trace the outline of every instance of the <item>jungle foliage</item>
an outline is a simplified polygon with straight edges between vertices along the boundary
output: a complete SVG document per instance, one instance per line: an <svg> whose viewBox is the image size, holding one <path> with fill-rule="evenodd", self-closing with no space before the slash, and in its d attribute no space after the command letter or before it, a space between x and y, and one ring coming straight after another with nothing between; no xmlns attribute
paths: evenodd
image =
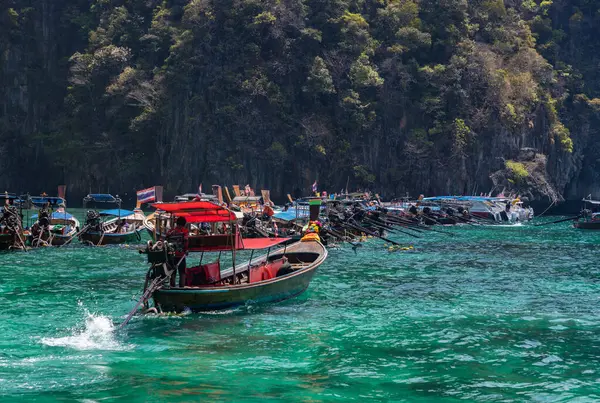
<svg viewBox="0 0 600 403"><path fill-rule="evenodd" d="M600 39L595 35L600 22L600 2L587 0L55 0L5 0L0 6L0 160L1 184L16 190L33 190L63 182L77 190L123 191L161 183L173 192L197 189L197 185L247 183L283 194L297 188L305 193L317 177L321 186L337 192L349 180L353 188L370 188L387 194L422 193L474 193L490 191L489 173L502 168L526 146L550 157L548 170L561 192L585 170L582 166L595 167L595 158L590 158L600 100Z"/></svg>

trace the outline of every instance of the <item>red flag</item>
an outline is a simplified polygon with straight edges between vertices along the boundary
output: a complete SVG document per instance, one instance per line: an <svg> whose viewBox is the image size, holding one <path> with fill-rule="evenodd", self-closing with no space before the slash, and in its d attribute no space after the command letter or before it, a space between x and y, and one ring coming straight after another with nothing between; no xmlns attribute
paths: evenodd
<svg viewBox="0 0 600 403"><path fill-rule="evenodd" d="M66 185L59 185L58 188L58 197L63 198L64 200L66 193Z"/></svg>

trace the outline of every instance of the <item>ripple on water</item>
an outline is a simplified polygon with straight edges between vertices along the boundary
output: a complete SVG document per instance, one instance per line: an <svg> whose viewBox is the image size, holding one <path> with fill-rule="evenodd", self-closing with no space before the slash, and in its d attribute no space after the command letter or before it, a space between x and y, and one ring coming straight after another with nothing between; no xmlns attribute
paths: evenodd
<svg viewBox="0 0 600 403"><path fill-rule="evenodd" d="M383 243L373 239L355 252L345 245L330 251L330 259L320 268L307 292L294 300L266 306L253 305L229 311L166 317L162 316L135 317L123 332L116 332L114 325L134 306L132 297L140 294L146 267L143 257L131 249L70 247L0 255L4 269L0 298L0 333L0 395L16 399L102 401L119 397L133 402L158 401L367 401L453 402L462 401L600 401L597 370L600 366L600 268L597 264L600 234L570 230L568 226L538 227L524 225L517 227L470 227L442 229L454 235L428 233L420 240L396 239L414 245L415 253L387 253Z"/></svg>

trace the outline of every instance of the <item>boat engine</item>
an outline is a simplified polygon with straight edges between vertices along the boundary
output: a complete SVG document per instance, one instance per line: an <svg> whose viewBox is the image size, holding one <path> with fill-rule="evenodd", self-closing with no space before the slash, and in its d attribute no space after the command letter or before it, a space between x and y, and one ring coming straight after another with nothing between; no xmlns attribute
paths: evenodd
<svg viewBox="0 0 600 403"><path fill-rule="evenodd" d="M5 225L10 232L15 232L22 229L22 224L17 208L13 206L5 206L3 214L0 221Z"/></svg>
<svg viewBox="0 0 600 403"><path fill-rule="evenodd" d="M0 216L0 224L3 225L8 233L12 234L13 238L12 245L13 248L23 248L24 246L17 243L17 239L21 239L20 238L19 234L21 234L23 230L22 225L22 220L20 215L16 207L11 205L6 205L3 210L2 216Z"/></svg>
<svg viewBox="0 0 600 403"><path fill-rule="evenodd" d="M156 278L165 277L173 270L177 262L174 260L176 259L175 255L176 251L182 247L173 242L159 241L155 243L148 241L145 249L139 250L139 254L147 254L147 260L151 265L147 275L148 279L152 279Z"/></svg>
<svg viewBox="0 0 600 403"><path fill-rule="evenodd" d="M91 229L95 231L100 231L101 229L101 221L100 214L96 211L92 210L88 210L86 214L86 219L85 226L87 226Z"/></svg>

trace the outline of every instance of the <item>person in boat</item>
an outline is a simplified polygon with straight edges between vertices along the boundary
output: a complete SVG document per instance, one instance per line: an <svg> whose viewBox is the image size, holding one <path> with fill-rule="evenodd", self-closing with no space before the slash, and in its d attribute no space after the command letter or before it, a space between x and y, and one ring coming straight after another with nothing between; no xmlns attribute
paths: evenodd
<svg viewBox="0 0 600 403"><path fill-rule="evenodd" d="M167 233L166 237L167 241L176 243L177 245L175 253L175 264L179 263L176 269L179 275L179 287L184 287L185 285L186 256L188 252L189 231L186 227L187 222L184 217L177 217L176 226ZM176 278L175 273L172 274L170 281L171 287L174 287Z"/></svg>
<svg viewBox="0 0 600 403"><path fill-rule="evenodd" d="M262 214L263 214L263 217L261 217L265 220L268 220L275 214L273 208L267 203L265 203Z"/></svg>
<svg viewBox="0 0 600 403"><path fill-rule="evenodd" d="M122 232L122 228L123 228L125 224L125 220L123 219L121 220L120 220L115 229L114 233L118 233L117 234Z"/></svg>

